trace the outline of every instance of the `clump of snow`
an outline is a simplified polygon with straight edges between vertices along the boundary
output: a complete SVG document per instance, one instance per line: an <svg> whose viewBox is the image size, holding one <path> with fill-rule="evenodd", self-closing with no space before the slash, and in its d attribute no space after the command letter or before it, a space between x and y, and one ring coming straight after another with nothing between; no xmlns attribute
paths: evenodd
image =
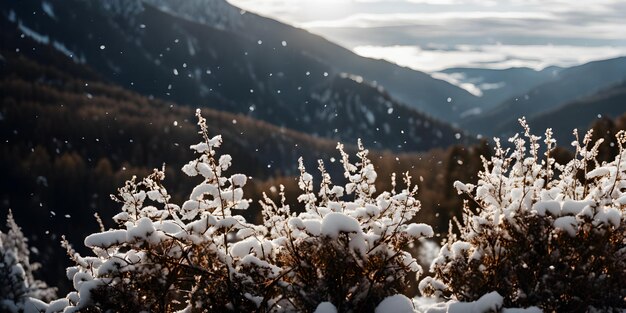
<svg viewBox="0 0 626 313"><path fill-rule="evenodd" d="M329 302L323 302L319 304L314 312L315 313L336 313L338 312L336 307L331 303Z"/></svg>
<svg viewBox="0 0 626 313"><path fill-rule="evenodd" d="M619 227L620 224L623 217L623 213L619 209L612 207L606 207L598 210L598 211L594 217L594 221L599 224L611 225L614 227Z"/></svg>
<svg viewBox="0 0 626 313"><path fill-rule="evenodd" d="M148 217L142 217L137 221L135 225L129 227L127 232L128 240L129 241L141 242L142 243L146 242L150 244L157 244L160 240L156 233L156 231L152 222Z"/></svg>
<svg viewBox="0 0 626 313"><path fill-rule="evenodd" d="M494 312L498 312L502 308L503 304L503 297L495 291L484 295L477 300L472 302L458 302L450 304L448 308L448 313L475 313Z"/></svg>
<svg viewBox="0 0 626 313"><path fill-rule="evenodd" d="M375 312L378 313L411 313L415 312L414 308L413 303L410 299L405 296L400 294L395 294L397 295L390 296L386 298L376 307Z"/></svg>
<svg viewBox="0 0 626 313"><path fill-rule="evenodd" d="M252 236L238 242L234 243L230 251L233 257L244 258L252 253L259 257L265 257L269 255L273 252L273 247L271 243Z"/></svg>
<svg viewBox="0 0 626 313"><path fill-rule="evenodd" d="M415 223L410 223L412 224L409 224L405 231L406 234L411 237L415 238L432 237L434 236L434 232L431 226L426 224L420 223L419 224Z"/></svg>
<svg viewBox="0 0 626 313"><path fill-rule="evenodd" d="M580 201L574 200L567 200L562 203L562 207L561 211L563 215L568 214L575 215L581 213L586 206L590 206L594 204L594 202L590 200L584 200Z"/></svg>
<svg viewBox="0 0 626 313"><path fill-rule="evenodd" d="M608 168L604 167L599 167L587 173L586 177L588 178L586 179L600 178L598 177L606 176L610 175L611 171Z"/></svg>
<svg viewBox="0 0 626 313"><path fill-rule="evenodd" d="M544 311L539 308L535 306L530 306L532 307L524 308L503 308L501 312L504 313L541 313Z"/></svg>
<svg viewBox="0 0 626 313"><path fill-rule="evenodd" d="M231 176L231 180L233 185L237 187L241 187L245 185L248 177L242 174L236 174Z"/></svg>
<svg viewBox="0 0 626 313"><path fill-rule="evenodd" d="M496 292L491 292L480 297L477 301L467 302L460 302L455 300L451 300L444 302L436 300L438 299L420 297L413 299L416 308L415 312L434 313L480 313L491 312L514 313L542 313L543 311L539 307L533 306L525 308L503 308L503 297Z"/></svg>
<svg viewBox="0 0 626 313"><path fill-rule="evenodd" d="M336 212L332 212L323 217L321 228L321 234L331 237L336 239L340 233L361 233L360 223L355 219L342 213Z"/></svg>
<svg viewBox="0 0 626 313"><path fill-rule="evenodd" d="M456 189L459 194L464 193L468 193L472 191L473 187L471 184L465 184L457 180L453 183L453 187Z"/></svg>
<svg viewBox="0 0 626 313"><path fill-rule="evenodd" d="M576 235L578 228L578 223L575 216L564 216L557 218L554 222L554 227L557 229L563 230L573 237Z"/></svg>
<svg viewBox="0 0 626 313"><path fill-rule="evenodd" d="M107 248L117 244L120 244L125 242L127 238L127 230L110 230L104 232L92 234L87 236L84 241L85 246L90 247L96 247Z"/></svg>
<svg viewBox="0 0 626 313"><path fill-rule="evenodd" d="M551 200L547 200L549 201L544 201L536 202L533 206L533 210L537 212L538 215L543 216L547 213L549 213L553 216L559 216L561 211L561 203L557 201Z"/></svg>

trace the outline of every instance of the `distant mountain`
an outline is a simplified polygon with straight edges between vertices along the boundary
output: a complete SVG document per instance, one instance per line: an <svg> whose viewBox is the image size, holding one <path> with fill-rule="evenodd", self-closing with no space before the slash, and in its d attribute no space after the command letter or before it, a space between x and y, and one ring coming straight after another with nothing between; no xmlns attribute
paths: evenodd
<svg viewBox="0 0 626 313"><path fill-rule="evenodd" d="M478 102L474 109L465 113L461 118L466 118L475 115L479 115L510 98L526 92L531 89L558 77L558 72L563 69L552 65L542 70L536 70L529 68L489 69L483 68L451 68L438 72L444 74L459 84L468 84L482 93Z"/></svg>
<svg viewBox="0 0 626 313"><path fill-rule="evenodd" d="M51 44L80 62L85 62L105 78L140 93L193 106L204 106L241 114L266 121L275 125L351 143L358 137L367 138L356 130L370 120L369 112L384 113L375 117L376 124L371 127L381 129L390 116L386 113L389 105L378 100L385 97L396 106L400 104L378 88L380 81L366 93L367 87L355 89L365 92L358 97L365 107L351 113L344 111L342 106L336 107L334 127L330 129L328 123L311 118L326 114L331 103L320 101L332 99L317 97L321 89L336 86L331 82L344 72L340 64L396 77L397 84L387 83L395 88L404 84L410 92L421 91L422 99L438 111L447 104L444 97L466 94L457 87L431 78L427 75L386 63L362 58L321 38L298 29L247 13L243 15L223 1L200 1L208 6L201 8L218 8L213 15L203 14L204 20L171 14L162 4L169 3L172 8L186 9L191 2L156 1L152 4L134 0L91 2L72 0L53 2L27 0L18 2L1 2L0 7L4 15L16 23L25 35ZM445 146L457 141L454 136L430 138L428 132L412 137L405 136L400 142L402 149L421 150ZM439 133L456 135L459 131L407 107L407 115L400 118L427 125L443 126ZM397 121L390 123L391 131L378 137L377 141L381 148L399 149L395 139L402 130ZM437 97L441 98L441 104L431 102ZM337 132L327 132L336 128Z"/></svg>
<svg viewBox="0 0 626 313"><path fill-rule="evenodd" d="M482 115L468 119L460 124L464 128L474 132L489 135L505 135L512 132L517 126L517 118L525 115L528 119L585 96L589 96L603 89L620 82L626 79L626 57L597 61L561 70L554 79L532 89L527 92L511 98Z"/></svg>
<svg viewBox="0 0 626 313"><path fill-rule="evenodd" d="M444 121L453 122L458 120L462 113L474 107L479 99L468 92L447 82L433 78L428 74L397 65L383 60L375 60L359 56L348 50L321 37L308 32L250 12L243 11L221 0L145 0L145 1L173 14L214 27L230 30L255 42L259 40L278 48L283 41L298 53L309 56L329 66L334 73L341 72L362 76L364 80L374 82L385 87L393 97L410 106Z"/></svg>
<svg viewBox="0 0 626 313"><path fill-rule="evenodd" d="M553 129L555 137L560 144L566 146L573 140L572 130L577 128L583 137L585 131L591 127L594 122L601 118L615 118L622 115L626 112L626 80L616 85L598 92L594 94L560 106L554 109L536 116L529 120L529 125L539 133L549 127Z"/></svg>
<svg viewBox="0 0 626 313"><path fill-rule="evenodd" d="M94 162L106 157L115 168L129 162L129 166L143 165L149 167L159 166L164 162L178 166L177 162L191 157L188 146L199 140L195 125L194 108L143 96L106 81L87 66L73 62L50 45L41 45L26 37L22 38L13 25L0 18L0 38L3 44L0 50L0 103L0 134L7 145L23 146L25 153L31 153L30 149L39 145L59 154L76 150ZM244 166L235 170L249 173L261 178L266 178L275 175L277 170L283 174L296 174L297 159L304 155L311 156L310 165L316 167L316 158L325 157L336 152L336 141L316 137L276 126L247 116L204 108L203 113L209 122L209 131L213 134L222 134L225 139L223 151L243 160L235 166ZM150 154L158 155L159 160L154 160ZM345 142L351 146L357 142Z"/></svg>

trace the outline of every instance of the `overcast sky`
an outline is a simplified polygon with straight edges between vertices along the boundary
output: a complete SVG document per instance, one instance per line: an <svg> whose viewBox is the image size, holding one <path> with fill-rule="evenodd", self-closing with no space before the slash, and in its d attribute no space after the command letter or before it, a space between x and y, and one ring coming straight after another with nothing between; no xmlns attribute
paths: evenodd
<svg viewBox="0 0 626 313"><path fill-rule="evenodd" d="M462 66L494 68L505 68L515 66L526 66L538 69L551 65L570 66L594 60L626 55L626 0L387 0L228 0L237 6L308 30L326 37L364 56L383 58L402 65L429 72L434 72L445 68Z"/></svg>

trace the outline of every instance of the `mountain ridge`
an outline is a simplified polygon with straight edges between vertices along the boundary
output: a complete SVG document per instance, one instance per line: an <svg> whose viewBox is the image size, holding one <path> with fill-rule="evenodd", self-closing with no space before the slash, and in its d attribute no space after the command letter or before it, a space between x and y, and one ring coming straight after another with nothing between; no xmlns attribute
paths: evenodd
<svg viewBox="0 0 626 313"><path fill-rule="evenodd" d="M55 17L30 18L29 11L41 12L40 1L26 0L20 8L14 8L6 3L1 4L6 15L12 11L19 23L61 42L111 81L144 94L183 104L205 106L246 115L269 122L280 127L285 127L312 134L321 133L329 127L323 123L302 120L304 116L313 116L325 110L327 105L311 98L321 85L333 87L326 83L343 72L327 63L324 58L301 49L289 38L276 37L273 41L252 38L228 30L213 28L206 25L172 16L154 6L141 1L123 0L94 3L85 3L71 0L55 3ZM341 128L329 138L348 142L356 140L357 133L349 127L368 121L368 116L363 114L349 117L339 110L336 115L344 121ZM419 135L415 138L404 138L407 142L402 148L421 151L440 146L444 146L457 142L455 137L448 137L431 144ZM371 96L369 100L362 96L364 105L381 106L376 99L383 94L365 92L366 88L358 88ZM429 116L418 113L413 109L406 111L413 119L432 120ZM387 149L398 149L398 144L388 145L392 140L376 140ZM401 129L389 120L389 126L396 129L391 133L400 133ZM301 31L294 28L287 28L295 35L301 35ZM452 129L449 125L437 122L430 124ZM381 121L391 118L382 114L376 118ZM396 100L390 100L396 106L401 105ZM442 132L456 134L461 130ZM273 21L272 25L286 25ZM373 111L383 112L380 108Z"/></svg>
<svg viewBox="0 0 626 313"><path fill-rule="evenodd" d="M296 45L305 53L337 68L339 72L345 72L364 77L364 79L382 84L395 97L408 105L434 117L450 122L459 118L460 113L474 105L478 99L466 91L450 83L434 78L427 74L383 60L370 59L356 55L351 51L320 36L299 28L250 12L246 12L231 5L228 16L236 16L239 12L238 21L229 24L234 32L242 31L252 39L273 42L278 45L284 40L288 45ZM202 21L207 3L214 5L222 3L221 10L227 10L224 6L225 0L194 0L190 1L172 0L146 0L147 2L189 19ZM456 103L449 104L446 98L452 98ZM184 2L184 6L176 5ZM457 101L459 107L455 108ZM179 10L172 8L176 6Z"/></svg>
<svg viewBox="0 0 626 313"><path fill-rule="evenodd" d="M537 115L585 96L589 96L607 87L626 79L626 56L604 60L594 61L559 71L557 78L540 85L522 94L510 98L483 115L463 121L460 125L467 130L487 135L505 136L511 134L515 126L517 118L524 116L529 119Z"/></svg>
<svg viewBox="0 0 626 313"><path fill-rule="evenodd" d="M528 122L531 127L538 130L543 130L549 127L552 128L558 142L564 143L572 140L571 130L577 129L581 132L591 127L596 121L604 119L615 119L626 112L626 80L614 85L610 86L595 93L564 104L531 118Z"/></svg>

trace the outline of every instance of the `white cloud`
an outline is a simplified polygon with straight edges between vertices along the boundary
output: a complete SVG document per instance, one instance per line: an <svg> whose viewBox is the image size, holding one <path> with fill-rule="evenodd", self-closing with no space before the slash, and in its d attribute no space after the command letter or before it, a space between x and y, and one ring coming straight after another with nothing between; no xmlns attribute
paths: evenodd
<svg viewBox="0 0 626 313"><path fill-rule="evenodd" d="M351 11L353 0L317 0L313 1L309 0L226 0L230 3L240 8L294 25L306 21L316 20L322 17L327 18L339 18L349 15Z"/></svg>
<svg viewBox="0 0 626 313"><path fill-rule="evenodd" d="M481 32L484 37L494 32L517 34L564 37L576 37L587 36L591 38L617 39L626 40L624 32L626 28L626 3L622 0L605 0L583 1L561 0L228 0L232 3L246 9L332 37L333 28L363 28L413 26L427 27L420 31L427 35L434 31L440 36L457 36L469 32Z"/></svg>
<svg viewBox="0 0 626 313"><path fill-rule="evenodd" d="M377 27L404 26L413 25L439 25L443 26L449 23L457 23L464 20L498 19L507 20L525 20L532 19L553 20L557 19L552 14L544 12L505 12L483 11L474 11L470 12L448 12L426 13L401 13L379 14L354 14L341 19L333 20L321 20L303 23L297 25L304 28L331 28L354 27L366 28Z"/></svg>
<svg viewBox="0 0 626 313"><path fill-rule="evenodd" d="M562 66L566 67L586 63L591 61L611 58L626 55L626 47L602 46L593 47L557 45L459 45L456 49L438 50L423 50L415 46L360 46L353 49L354 52L362 56L379 59L384 59L394 63L414 69L427 72L436 72L447 68L460 67L503 69L513 67L527 67L539 70L552 65Z"/></svg>
<svg viewBox="0 0 626 313"><path fill-rule="evenodd" d="M492 0L469 0L471 1L465 0L405 0L408 2L413 3L433 5L465 5L469 4L479 6L485 6L489 7L498 5L498 1Z"/></svg>
<svg viewBox="0 0 626 313"><path fill-rule="evenodd" d="M432 77L438 79L446 81L463 89L474 95L479 97L483 95L481 88L472 83L468 82L463 82L465 78L463 74L457 73L450 74L446 73L435 72L431 74Z"/></svg>

